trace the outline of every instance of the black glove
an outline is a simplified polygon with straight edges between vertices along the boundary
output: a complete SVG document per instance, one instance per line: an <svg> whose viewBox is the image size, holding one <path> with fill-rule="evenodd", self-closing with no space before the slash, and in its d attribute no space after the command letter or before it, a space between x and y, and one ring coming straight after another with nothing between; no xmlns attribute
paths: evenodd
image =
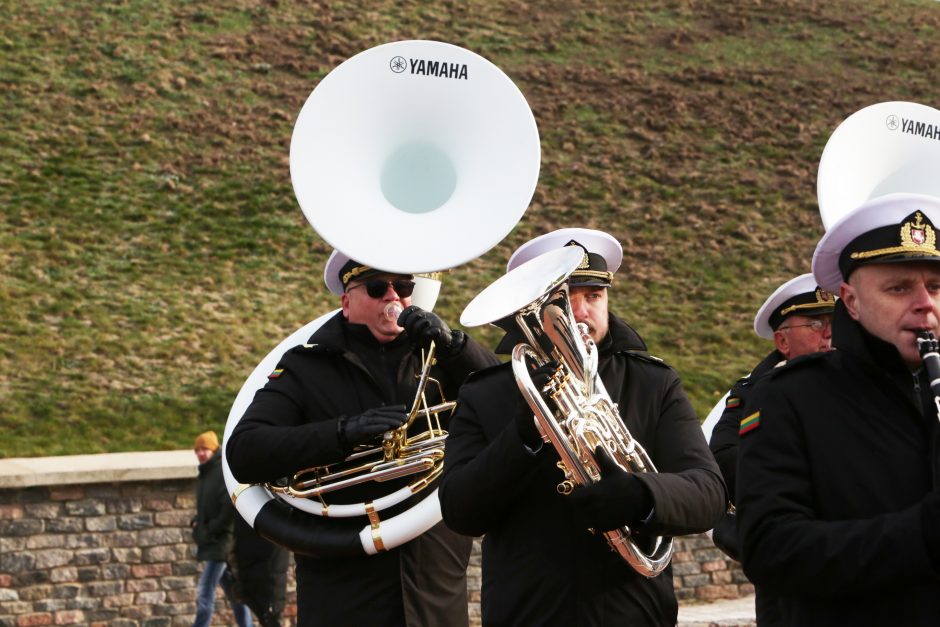
<svg viewBox="0 0 940 627"><path fill-rule="evenodd" d="M436 344L437 355L444 358L454 355L462 349L467 337L460 331L452 331L444 321L434 313L412 305L402 311L398 319L397 324L405 329L408 336L419 348L428 349L432 341Z"/></svg>
<svg viewBox="0 0 940 627"><path fill-rule="evenodd" d="M577 488L569 497L576 519L586 528L592 528L598 531L609 531L625 525L635 527L648 516L653 507L653 498L643 482L634 475L620 468L603 447L598 447L595 451L595 456L601 472L601 480L594 484Z"/></svg>
<svg viewBox="0 0 940 627"><path fill-rule="evenodd" d="M398 427L404 423L408 415L405 405L396 405L373 408L353 417L342 417L337 422L337 434L339 442L348 455L356 445L368 442L383 433Z"/></svg>
<svg viewBox="0 0 940 627"><path fill-rule="evenodd" d="M532 450L540 449L542 442L542 438L535 423L533 411L524 397L520 394L518 408L516 412L514 421L520 438L525 445ZM557 362L551 361L530 371L530 377L535 388L540 391L545 385L558 367Z"/></svg>

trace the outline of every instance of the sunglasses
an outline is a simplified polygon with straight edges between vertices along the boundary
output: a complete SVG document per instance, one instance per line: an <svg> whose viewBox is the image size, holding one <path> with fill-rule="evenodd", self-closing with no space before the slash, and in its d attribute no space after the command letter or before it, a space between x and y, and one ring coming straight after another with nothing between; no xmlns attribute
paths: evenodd
<svg viewBox="0 0 940 627"><path fill-rule="evenodd" d="M348 292L356 288L364 286L369 297L376 299L382 298L386 293L390 285L400 298L406 298L411 296L415 287L415 281L402 279L393 281L377 280L369 280L349 287L346 291Z"/></svg>

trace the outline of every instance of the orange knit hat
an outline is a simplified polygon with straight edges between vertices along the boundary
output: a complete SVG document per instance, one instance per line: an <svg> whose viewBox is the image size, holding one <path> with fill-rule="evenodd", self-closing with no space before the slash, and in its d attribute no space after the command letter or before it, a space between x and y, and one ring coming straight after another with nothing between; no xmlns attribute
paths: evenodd
<svg viewBox="0 0 940 627"><path fill-rule="evenodd" d="M195 440L194 449L205 448L212 450L214 452L219 449L219 442L215 432L211 430L198 435Z"/></svg>

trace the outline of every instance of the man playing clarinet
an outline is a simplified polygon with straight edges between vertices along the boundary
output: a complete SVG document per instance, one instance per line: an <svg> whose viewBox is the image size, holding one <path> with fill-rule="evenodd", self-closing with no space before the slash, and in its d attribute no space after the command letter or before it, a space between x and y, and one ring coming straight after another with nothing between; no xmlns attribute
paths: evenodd
<svg viewBox="0 0 940 627"><path fill-rule="evenodd" d="M890 194L865 203L830 228L816 247L812 269L820 288L841 294L833 315L833 351L795 359L770 374L769 379L755 390L740 425L737 501L743 567L749 579L779 599L785 625L874 625L940 626L940 432L935 402L918 348L919 334L940 332L940 258L934 225L940 218L940 199L914 194Z"/></svg>

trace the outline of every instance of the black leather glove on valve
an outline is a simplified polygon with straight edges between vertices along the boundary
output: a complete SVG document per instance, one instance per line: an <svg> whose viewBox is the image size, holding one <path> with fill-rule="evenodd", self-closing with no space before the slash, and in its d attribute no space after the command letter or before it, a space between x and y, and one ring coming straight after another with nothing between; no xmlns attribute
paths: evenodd
<svg viewBox="0 0 940 627"><path fill-rule="evenodd" d="M594 484L577 488L569 497L576 519L586 528L591 528L597 531L608 531L624 526L636 526L649 515L653 507L653 498L646 486L635 475L620 468L604 448L599 447L595 451L595 456L601 471L601 480Z"/></svg>
<svg viewBox="0 0 940 627"><path fill-rule="evenodd" d="M353 417L341 417L337 422L337 436L340 444L348 455L356 445L368 442L384 432L394 429L402 425L408 416L405 404L373 408Z"/></svg>
<svg viewBox="0 0 940 627"><path fill-rule="evenodd" d="M516 413L514 421L520 438L527 447L532 450L538 450L541 446L543 441L535 423L534 414L527 401L519 394L519 407ZM558 367L557 362L551 361L530 371L530 377L536 389L540 391L547 383L551 376Z"/></svg>
<svg viewBox="0 0 940 627"><path fill-rule="evenodd" d="M397 324L405 329L408 336L419 348L428 349L432 340L435 344L437 353L440 357L445 358L456 354L462 349L466 341L466 335L461 331L452 331L444 321L434 313L412 305L402 311L398 319Z"/></svg>

